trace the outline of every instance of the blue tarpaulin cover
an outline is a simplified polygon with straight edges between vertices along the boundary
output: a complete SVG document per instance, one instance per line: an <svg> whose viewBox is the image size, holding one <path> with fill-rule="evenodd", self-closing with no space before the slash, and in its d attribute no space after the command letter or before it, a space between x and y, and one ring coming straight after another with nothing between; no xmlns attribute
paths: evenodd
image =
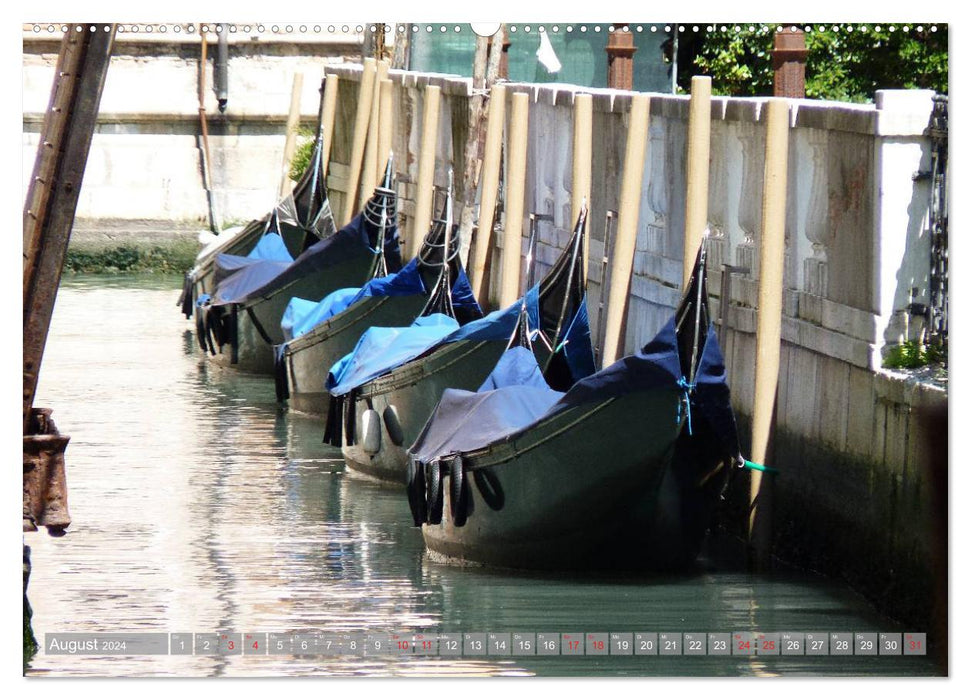
<svg viewBox="0 0 971 700"><path fill-rule="evenodd" d="M532 352L520 345L506 351L479 391L475 392L446 388L439 403L409 452L424 463L440 457L480 448L513 433L545 416L563 395L549 388Z"/></svg>
<svg viewBox="0 0 971 700"><path fill-rule="evenodd" d="M332 395L342 395L379 375L385 365L397 366L421 354L459 326L456 320L444 314L435 313L428 316L419 317L410 327L396 328L372 327L361 336L353 351L334 364L328 375L326 387ZM377 367L378 374L374 373Z"/></svg>
<svg viewBox="0 0 971 700"><path fill-rule="evenodd" d="M293 262L293 258L290 254L281 236L277 233L273 232L269 232L261 237L254 248L244 257L255 260L271 260L285 262Z"/></svg>
<svg viewBox="0 0 971 700"><path fill-rule="evenodd" d="M335 290L320 301L316 301L293 297L286 308L281 320L281 327L284 338L288 341L301 336L315 327L320 323L336 313L335 308L342 310L347 308L351 299L355 297L360 290L357 286Z"/></svg>
<svg viewBox="0 0 971 700"><path fill-rule="evenodd" d="M236 303L243 304L249 300L267 296L276 290L308 275L319 274L328 269L357 259L363 266L374 254L363 214L359 214L351 222L333 235L316 243L305 251L291 263L268 260L259 260L240 269L222 281L217 287L212 300L213 305ZM401 259L396 229L392 224L386 232L385 257L389 270L401 269Z"/></svg>
<svg viewBox="0 0 971 700"><path fill-rule="evenodd" d="M517 302L505 309L495 311L482 318L472 321L461 327L453 320L450 325L439 324L432 334L421 317L410 327L380 329L387 332L382 352L371 352L359 343L357 348L331 368L331 376L340 376L339 384L327 387L333 395L342 395L354 388L389 372L435 347L460 340L497 340L506 341L513 332L522 302ZM538 287L534 287L527 295L527 311L531 324L538 318ZM352 374L334 372L341 363L352 364L356 367Z"/></svg>
<svg viewBox="0 0 971 700"><path fill-rule="evenodd" d="M396 273L373 279L362 287L340 289L328 295L318 303L310 305L303 299L294 298L287 307L282 320L284 336L289 340L304 334L330 318L349 308L364 298L373 297L405 296L427 294L416 258ZM472 293L470 284L464 270L460 270L452 289L453 305L457 308L466 307L478 311L479 307ZM292 337L286 337L288 332L292 333Z"/></svg>
<svg viewBox="0 0 971 700"><path fill-rule="evenodd" d="M550 398L555 392L538 388L530 366L535 364L532 354L520 348L513 348L505 354L494 372L478 392L447 390L410 451L418 459L425 462L445 456L483 447L525 430L535 423L573 406L606 400L629 393L659 390L687 391L682 375L673 317L640 352L625 357L606 368L579 381L567 393ZM723 358L712 326L710 325L695 378L695 388L691 396L691 405L697 417L699 410L728 450L737 443L737 433L730 401ZM658 416L645 416L645 420L657 420ZM672 415L669 420L676 421L678 416Z"/></svg>
<svg viewBox="0 0 971 700"><path fill-rule="evenodd" d="M375 378L388 373L434 348L447 344L464 340L479 342L484 341L508 341L515 329L522 304L520 300L504 309L497 310L480 319L475 320L444 334L434 342L426 329L414 325L407 328L383 329L394 333L387 336L384 352L368 352L366 356L349 357L359 354L358 347L339 363L353 363L357 370L352 374L342 375L338 384L327 387L333 395L341 395ZM584 377L595 371L585 304L585 299L573 318L560 349L565 355L575 380ZM530 328L536 328L539 323L539 284L528 290L525 299ZM332 367L331 374L337 376Z"/></svg>

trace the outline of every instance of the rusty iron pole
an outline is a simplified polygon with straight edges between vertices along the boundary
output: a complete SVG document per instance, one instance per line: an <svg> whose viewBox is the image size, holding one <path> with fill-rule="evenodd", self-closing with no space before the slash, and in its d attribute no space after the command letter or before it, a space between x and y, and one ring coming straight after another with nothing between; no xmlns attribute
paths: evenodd
<svg viewBox="0 0 971 700"><path fill-rule="evenodd" d="M806 60L808 53L805 40L805 33L799 29L792 27L781 31L777 31L774 38L774 46L772 52L772 64L774 76L774 96L790 98L805 98L805 76Z"/></svg>
<svg viewBox="0 0 971 700"><path fill-rule="evenodd" d="M39 371L73 222L112 48L115 25L71 25L62 42L48 108L40 135L40 142L23 212L23 292L24 314L23 358L23 423L25 434L28 430Z"/></svg>
<svg viewBox="0 0 971 700"><path fill-rule="evenodd" d="M633 90L633 56L637 49L634 45L634 36L624 23L616 23L612 25L613 31L609 33L606 49L608 60L608 87L617 89L628 90Z"/></svg>

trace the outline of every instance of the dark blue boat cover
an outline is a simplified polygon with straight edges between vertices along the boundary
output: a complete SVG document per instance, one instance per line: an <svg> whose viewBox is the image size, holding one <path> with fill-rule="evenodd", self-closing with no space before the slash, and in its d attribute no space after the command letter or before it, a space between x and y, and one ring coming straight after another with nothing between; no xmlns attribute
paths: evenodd
<svg viewBox="0 0 971 700"><path fill-rule="evenodd" d="M426 463L441 457L477 449L515 433L545 416L563 395L549 388L532 352L520 345L505 351L493 372L477 392L452 389L445 390L439 403L409 452L418 460Z"/></svg>
<svg viewBox="0 0 971 700"><path fill-rule="evenodd" d="M483 341L508 340L515 329L522 305L521 298L506 308L494 311L482 318L470 322L450 334L443 339L443 344L455 342L462 340ZM537 328L539 324L539 285L535 285L526 294L527 315L530 328Z"/></svg>
<svg viewBox="0 0 971 700"><path fill-rule="evenodd" d="M442 338L458 327L458 321L444 314L435 313L415 319L411 326L398 328L372 327L361 336L354 349L331 367L326 383L326 387L332 395L342 395L383 373L385 365L397 366L419 355L440 342Z"/></svg>
<svg viewBox="0 0 971 700"><path fill-rule="evenodd" d="M533 369L537 365L532 353L518 347L506 352L493 373L478 392L447 390L410 451L419 460L424 462L465 451L481 448L528 429L537 422L576 405L603 401L632 392L646 392L660 389L684 393L688 391L687 380L682 376L673 317L643 349L578 382L565 395L541 388ZM723 358L712 326L710 325L695 380L694 390L690 395L690 410L701 413L728 451L738 444L734 416L731 408ZM671 422L681 419L676 405L672 404ZM658 416L649 416L646 420L657 420Z"/></svg>
<svg viewBox="0 0 971 700"><path fill-rule="evenodd" d="M371 246L363 214L358 214L350 223L333 235L314 244L289 264L271 260L259 260L242 268L221 282L213 295L212 305L243 304L250 300L269 296L276 290L308 275L318 274L330 268L356 260L365 266L375 253ZM396 227L392 224L386 232L385 255L388 269L398 271L401 267L401 259Z"/></svg>

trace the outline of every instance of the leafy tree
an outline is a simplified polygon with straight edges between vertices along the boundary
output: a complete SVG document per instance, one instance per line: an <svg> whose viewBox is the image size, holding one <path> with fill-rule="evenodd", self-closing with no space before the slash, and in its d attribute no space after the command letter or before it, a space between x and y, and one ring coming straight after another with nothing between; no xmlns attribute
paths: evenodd
<svg viewBox="0 0 971 700"><path fill-rule="evenodd" d="M804 26L808 54L806 64L806 97L856 102L871 102L877 89L925 88L946 94L948 90L948 25L848 24ZM777 25L735 24L731 25L710 25L703 31L679 35L679 88L688 91L691 75L701 72L712 77L715 94L742 96L763 96L772 94L773 76L771 54Z"/></svg>

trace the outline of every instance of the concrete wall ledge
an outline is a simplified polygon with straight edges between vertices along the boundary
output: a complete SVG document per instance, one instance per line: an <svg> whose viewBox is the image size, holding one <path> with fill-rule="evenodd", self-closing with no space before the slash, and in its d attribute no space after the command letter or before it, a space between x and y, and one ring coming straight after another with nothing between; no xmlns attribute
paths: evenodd
<svg viewBox="0 0 971 700"><path fill-rule="evenodd" d="M912 409L947 407L947 391L946 380L942 382L933 378L930 373L934 370L927 368L909 371L901 371L881 368L875 372L874 391L876 398L888 403L905 405Z"/></svg>

